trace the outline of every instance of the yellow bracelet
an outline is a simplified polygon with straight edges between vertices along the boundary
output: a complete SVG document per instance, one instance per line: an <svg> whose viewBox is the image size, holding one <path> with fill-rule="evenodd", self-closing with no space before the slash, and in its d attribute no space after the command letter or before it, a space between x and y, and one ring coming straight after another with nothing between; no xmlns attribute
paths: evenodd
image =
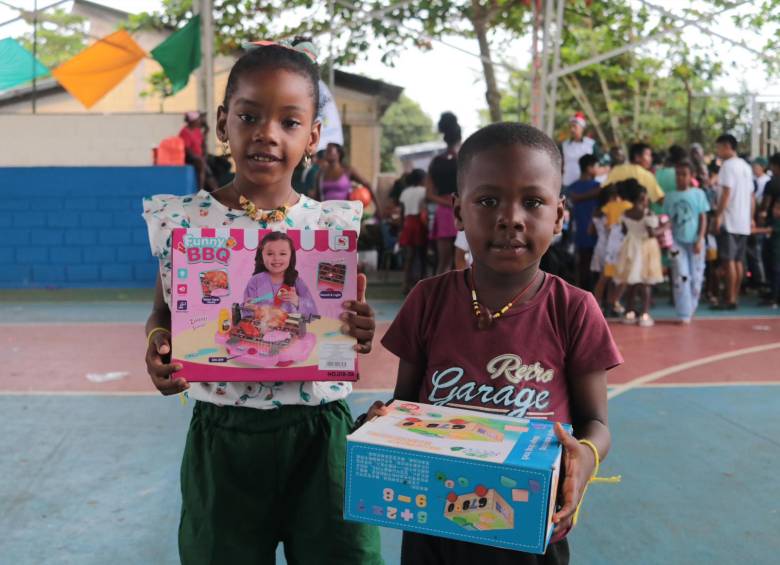
<svg viewBox="0 0 780 565"><path fill-rule="evenodd" d="M170 336L171 332L169 329L162 327L154 327L147 335L147 350L151 343L151 340L155 333L160 332L160 331L168 333Z"/></svg>
<svg viewBox="0 0 780 565"><path fill-rule="evenodd" d="M619 475L610 477L597 477L600 466L600 458L598 450L594 443L587 439L579 439L579 443L588 446L593 452L595 460L594 470L587 484L586 485L581 498L578 504L572 519L572 526L576 525L581 507L585 497L588 487L592 483L617 483L622 480L622 476Z"/></svg>

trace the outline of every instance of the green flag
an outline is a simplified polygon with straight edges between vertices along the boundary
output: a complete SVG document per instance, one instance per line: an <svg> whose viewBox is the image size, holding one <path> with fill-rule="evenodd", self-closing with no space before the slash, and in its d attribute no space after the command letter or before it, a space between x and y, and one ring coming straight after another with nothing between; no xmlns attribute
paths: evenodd
<svg viewBox="0 0 780 565"><path fill-rule="evenodd" d="M11 38L0 40L0 92L28 82L35 78L48 75L49 71L41 62L34 58L32 54L25 49L15 40Z"/></svg>
<svg viewBox="0 0 780 565"><path fill-rule="evenodd" d="M187 86L189 75L201 64L200 16L196 15L184 26L151 51L152 57L160 63L166 75L171 81L174 94Z"/></svg>

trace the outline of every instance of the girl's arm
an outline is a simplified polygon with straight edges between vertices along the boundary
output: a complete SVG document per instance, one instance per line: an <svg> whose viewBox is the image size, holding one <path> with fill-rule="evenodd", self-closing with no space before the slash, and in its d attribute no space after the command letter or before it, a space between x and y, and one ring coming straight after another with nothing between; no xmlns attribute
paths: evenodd
<svg viewBox="0 0 780 565"><path fill-rule="evenodd" d="M594 445L601 461L605 459L611 446L611 435L608 425L607 392L607 371L599 370L569 380L574 428L574 437L565 432L561 426L556 423L556 434L563 445L565 454L563 471L564 477L561 492L563 500L560 510L555 513L553 520L560 537L553 536L559 540L571 527L574 514L595 468L595 456L591 447L577 440L586 440Z"/></svg>
<svg viewBox="0 0 780 565"><path fill-rule="evenodd" d="M421 385L425 372L425 367L400 359L397 376L397 380L392 400L404 400L414 402L418 402ZM366 414L361 416L357 420L357 425L360 426L366 421L370 421L376 417L386 415L388 411L385 403L381 401L375 401L371 406Z"/></svg>
<svg viewBox="0 0 780 565"><path fill-rule="evenodd" d="M172 378L173 373L181 369L181 364L170 364L171 344L171 315L170 310L164 299L161 278L158 271L153 307L145 327L148 343L145 359L148 373L155 387L164 395L178 394L188 389L189 385L184 378Z"/></svg>
<svg viewBox="0 0 780 565"><path fill-rule="evenodd" d="M299 299L298 308L298 312L305 316L314 315L318 315L318 311L313 298L307 286L299 276L295 284L295 290Z"/></svg>
<svg viewBox="0 0 780 565"><path fill-rule="evenodd" d="M701 253L704 243L705 238L707 231L707 214L703 212L699 214L699 228L696 241L693 248L695 254Z"/></svg>

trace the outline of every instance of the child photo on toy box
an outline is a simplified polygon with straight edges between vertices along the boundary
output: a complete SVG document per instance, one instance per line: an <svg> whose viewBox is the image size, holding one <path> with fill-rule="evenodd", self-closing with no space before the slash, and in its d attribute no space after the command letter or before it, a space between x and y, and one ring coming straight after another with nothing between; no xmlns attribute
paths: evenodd
<svg viewBox="0 0 780 565"><path fill-rule="evenodd" d="M172 233L174 292L172 313L173 359L183 365L182 376L192 381L252 381L357 380L355 340L340 332L343 301L357 298L357 234L353 231L327 230L293 230L287 231L191 228L176 228Z"/></svg>

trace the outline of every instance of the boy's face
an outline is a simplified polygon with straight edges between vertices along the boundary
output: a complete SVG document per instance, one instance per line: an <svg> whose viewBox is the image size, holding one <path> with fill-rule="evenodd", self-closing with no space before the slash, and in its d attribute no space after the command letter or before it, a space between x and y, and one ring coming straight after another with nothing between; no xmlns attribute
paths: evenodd
<svg viewBox="0 0 780 565"><path fill-rule="evenodd" d="M692 175L690 169L686 166L684 167L676 167L675 171L676 175L676 184L677 190L685 190L691 186Z"/></svg>
<svg viewBox="0 0 780 565"><path fill-rule="evenodd" d="M753 173L756 178L759 178L765 174L766 172L763 166L757 163L754 163L751 165Z"/></svg>
<svg viewBox="0 0 780 565"><path fill-rule="evenodd" d="M652 166L652 149L646 149L637 157L636 164L644 168L649 170Z"/></svg>
<svg viewBox="0 0 780 565"><path fill-rule="evenodd" d="M503 274L519 273L538 262L549 247L554 235L561 232L564 208L560 193L561 174L547 154L534 148L515 144L507 147L497 147L475 154L459 180L460 194L456 196L454 210L457 227L465 231L474 262L479 266Z"/></svg>
<svg viewBox="0 0 780 565"><path fill-rule="evenodd" d="M733 149L732 149L730 144L726 143L716 143L716 152L717 156L721 159L727 159L732 157L734 153Z"/></svg>

